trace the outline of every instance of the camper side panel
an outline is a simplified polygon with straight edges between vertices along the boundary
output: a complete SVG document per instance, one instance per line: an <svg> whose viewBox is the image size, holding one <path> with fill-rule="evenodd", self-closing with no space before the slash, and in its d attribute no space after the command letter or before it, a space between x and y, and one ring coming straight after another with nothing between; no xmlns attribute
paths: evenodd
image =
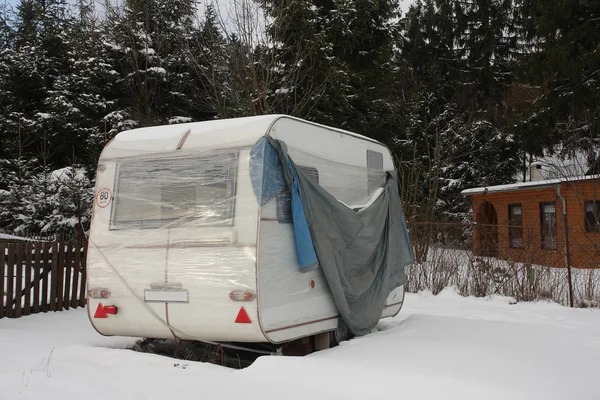
<svg viewBox="0 0 600 400"><path fill-rule="evenodd" d="M262 327L270 341L279 342L313 334L317 332L335 329L337 325L338 314L321 268L302 273L297 260L292 223L285 221L278 221L276 199L274 199L262 207L259 240L258 297Z"/></svg>
<svg viewBox="0 0 600 400"><path fill-rule="evenodd" d="M285 197L279 196L262 207L259 242L259 302L262 326L270 340L278 342L337 328L339 316L321 268L306 272L301 272L298 264L289 209ZM286 142L289 153L298 166L302 168L326 190L348 206L359 206L367 203L376 190L382 186L384 181L384 171L393 169L393 162L386 148L373 142L295 120L283 118L275 123L269 135ZM397 288L390 295L382 316L396 315L401 306L402 288Z"/></svg>

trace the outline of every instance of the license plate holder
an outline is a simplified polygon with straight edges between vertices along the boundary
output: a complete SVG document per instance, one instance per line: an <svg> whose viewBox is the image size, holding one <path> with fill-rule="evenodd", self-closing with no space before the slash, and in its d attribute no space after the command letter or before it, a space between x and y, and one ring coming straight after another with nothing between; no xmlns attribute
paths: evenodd
<svg viewBox="0 0 600 400"><path fill-rule="evenodd" d="M144 289L144 301L149 303L153 302L164 303L189 303L189 291L184 289L178 290Z"/></svg>

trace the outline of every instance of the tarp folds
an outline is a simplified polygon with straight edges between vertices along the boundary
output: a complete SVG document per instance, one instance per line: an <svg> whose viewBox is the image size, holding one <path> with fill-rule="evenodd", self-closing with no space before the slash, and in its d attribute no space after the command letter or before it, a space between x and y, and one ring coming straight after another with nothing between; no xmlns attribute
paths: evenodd
<svg viewBox="0 0 600 400"><path fill-rule="evenodd" d="M251 151L250 175L254 191L260 205L264 206L268 201L276 196L286 196L285 190L291 192L290 196L294 236L298 259L301 270L305 272L318 267L318 262L308 225L300 198L298 194L297 178L290 188L286 181L279 154L264 137L255 145Z"/></svg>
<svg viewBox="0 0 600 400"><path fill-rule="evenodd" d="M381 193L368 207L355 211L339 201L313 180L289 157L285 143L267 136L256 145L254 151L260 151L264 161L262 179L253 179L254 190L261 203L280 192L282 177L291 195L292 201L294 232L301 267L309 269L320 266L328 283L338 310L349 331L356 336L367 334L374 328L380 318L390 291L405 283L404 267L414 261L400 201L396 173L388 172ZM278 155L277 160L273 157L273 151ZM250 172L255 178L259 175Z"/></svg>

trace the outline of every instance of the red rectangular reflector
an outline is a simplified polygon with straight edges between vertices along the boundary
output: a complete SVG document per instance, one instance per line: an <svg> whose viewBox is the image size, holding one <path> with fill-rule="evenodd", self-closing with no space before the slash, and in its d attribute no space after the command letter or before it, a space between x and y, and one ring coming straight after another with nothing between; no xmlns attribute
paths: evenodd
<svg viewBox="0 0 600 400"><path fill-rule="evenodd" d="M104 306L100 303L98 306L94 315L94 318L108 318L108 314L112 314L112 315L116 314L118 310L116 306Z"/></svg>
<svg viewBox="0 0 600 400"><path fill-rule="evenodd" d="M111 314L113 315L117 313L117 307L115 306L104 306L104 312L107 314Z"/></svg>

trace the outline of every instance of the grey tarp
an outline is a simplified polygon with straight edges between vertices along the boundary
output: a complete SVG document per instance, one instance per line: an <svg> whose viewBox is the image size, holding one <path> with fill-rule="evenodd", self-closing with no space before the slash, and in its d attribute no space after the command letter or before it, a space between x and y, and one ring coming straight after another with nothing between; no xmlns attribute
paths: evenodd
<svg viewBox="0 0 600 400"><path fill-rule="evenodd" d="M351 333L357 336L369 333L376 325L380 318L391 290L405 283L405 266L413 262L413 256L399 196L396 171L386 172L386 181L381 194L370 206L357 212L343 204L303 173L288 155L286 144L267 136L268 141L278 153L288 189L297 186L297 194L300 198L318 260L332 293L334 301L346 326ZM297 180L294 186L295 176Z"/></svg>

